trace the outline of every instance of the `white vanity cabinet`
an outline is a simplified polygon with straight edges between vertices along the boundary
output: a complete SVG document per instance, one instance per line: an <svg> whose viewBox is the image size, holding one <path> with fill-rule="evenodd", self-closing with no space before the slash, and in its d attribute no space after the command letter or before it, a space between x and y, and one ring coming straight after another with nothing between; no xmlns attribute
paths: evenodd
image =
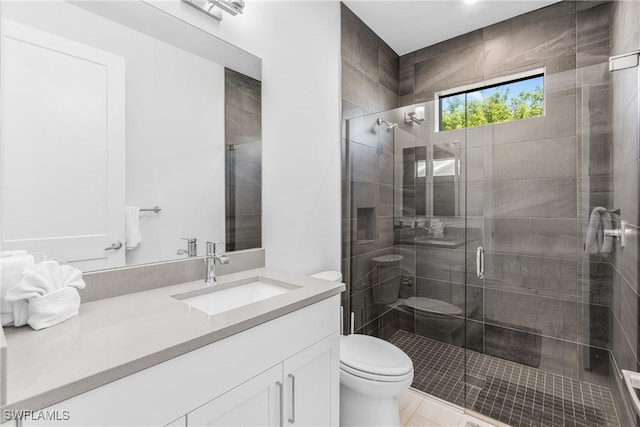
<svg viewBox="0 0 640 427"><path fill-rule="evenodd" d="M334 382L339 381L330 371L336 367L335 360L339 358L336 340L337 336L333 335L295 355L197 409L187 414L187 426L271 426L275 427L287 425L310 426L325 426L338 425L332 418L332 408L337 407Z"/></svg>
<svg viewBox="0 0 640 427"><path fill-rule="evenodd" d="M70 420L61 422L23 420L23 426L173 426L313 426L338 426L339 413L339 294L313 304L117 380L46 408L42 411L69 411Z"/></svg>

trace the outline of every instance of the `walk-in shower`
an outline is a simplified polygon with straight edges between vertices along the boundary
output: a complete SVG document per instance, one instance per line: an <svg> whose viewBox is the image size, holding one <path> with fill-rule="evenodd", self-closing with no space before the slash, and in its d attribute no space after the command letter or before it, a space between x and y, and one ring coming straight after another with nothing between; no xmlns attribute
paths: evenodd
<svg viewBox="0 0 640 427"><path fill-rule="evenodd" d="M511 425L560 425L615 426L627 423L619 370L637 370L637 237L630 231L631 244L621 248L617 239L608 253L584 250L590 215L598 206L614 211L612 228L622 220L638 224L637 179L638 153L617 159L614 151L623 147L624 126L638 126L637 67L610 74L606 60L593 65L544 75L544 114L531 118L439 131L439 101L424 102L348 120L348 265L349 305L356 332L379 336L397 345L412 358L415 369L414 388ZM424 110L424 121L411 120L417 108ZM620 117L622 105L629 120Z"/></svg>

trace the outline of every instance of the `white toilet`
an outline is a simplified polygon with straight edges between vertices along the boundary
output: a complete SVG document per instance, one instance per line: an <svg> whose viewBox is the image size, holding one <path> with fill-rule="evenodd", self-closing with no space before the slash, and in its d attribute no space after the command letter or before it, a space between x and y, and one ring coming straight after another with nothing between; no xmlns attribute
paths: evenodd
<svg viewBox="0 0 640 427"><path fill-rule="evenodd" d="M412 361L404 352L392 344L381 339L365 335L353 334L341 337L340 344L340 427L359 426L399 426L400 422L396 396L409 388L412 382L414 373ZM336 281L343 280L340 272L322 272L311 276L320 279Z"/></svg>

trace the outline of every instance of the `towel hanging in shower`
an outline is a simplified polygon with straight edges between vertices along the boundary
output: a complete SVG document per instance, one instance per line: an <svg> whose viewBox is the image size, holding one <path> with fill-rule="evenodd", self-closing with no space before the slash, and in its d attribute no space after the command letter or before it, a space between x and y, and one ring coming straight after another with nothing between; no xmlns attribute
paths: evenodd
<svg viewBox="0 0 640 427"><path fill-rule="evenodd" d="M595 207L590 216L585 242L585 249L587 253L594 254L601 254L606 255L610 254L613 248L613 236L605 236L604 231L612 229L612 219L608 209L601 207Z"/></svg>

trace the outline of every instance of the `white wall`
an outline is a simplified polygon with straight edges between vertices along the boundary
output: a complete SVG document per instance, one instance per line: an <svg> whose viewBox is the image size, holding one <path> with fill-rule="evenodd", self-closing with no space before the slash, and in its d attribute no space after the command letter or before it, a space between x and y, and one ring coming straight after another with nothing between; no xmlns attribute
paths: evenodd
<svg viewBox="0 0 640 427"><path fill-rule="evenodd" d="M137 248L126 252L126 265L146 263L179 258L176 251L187 247L180 237L197 237L199 245L199 253L204 255L205 241L223 242L225 234L224 199L224 67L211 61L190 53L64 2L51 1L47 2L3 2L2 16L48 32L125 57L126 99L126 204L149 209L158 204L162 209L161 214L141 213L142 244Z"/></svg>
<svg viewBox="0 0 640 427"><path fill-rule="evenodd" d="M163 1L149 1L153 4L238 46L263 59L262 101L263 121L263 242L269 267L302 273L311 273L324 269L340 270L340 244L341 240L340 189L341 158L340 139L340 11L338 1L248 1L244 14L233 17L225 14L222 22L218 23L177 0Z"/></svg>

